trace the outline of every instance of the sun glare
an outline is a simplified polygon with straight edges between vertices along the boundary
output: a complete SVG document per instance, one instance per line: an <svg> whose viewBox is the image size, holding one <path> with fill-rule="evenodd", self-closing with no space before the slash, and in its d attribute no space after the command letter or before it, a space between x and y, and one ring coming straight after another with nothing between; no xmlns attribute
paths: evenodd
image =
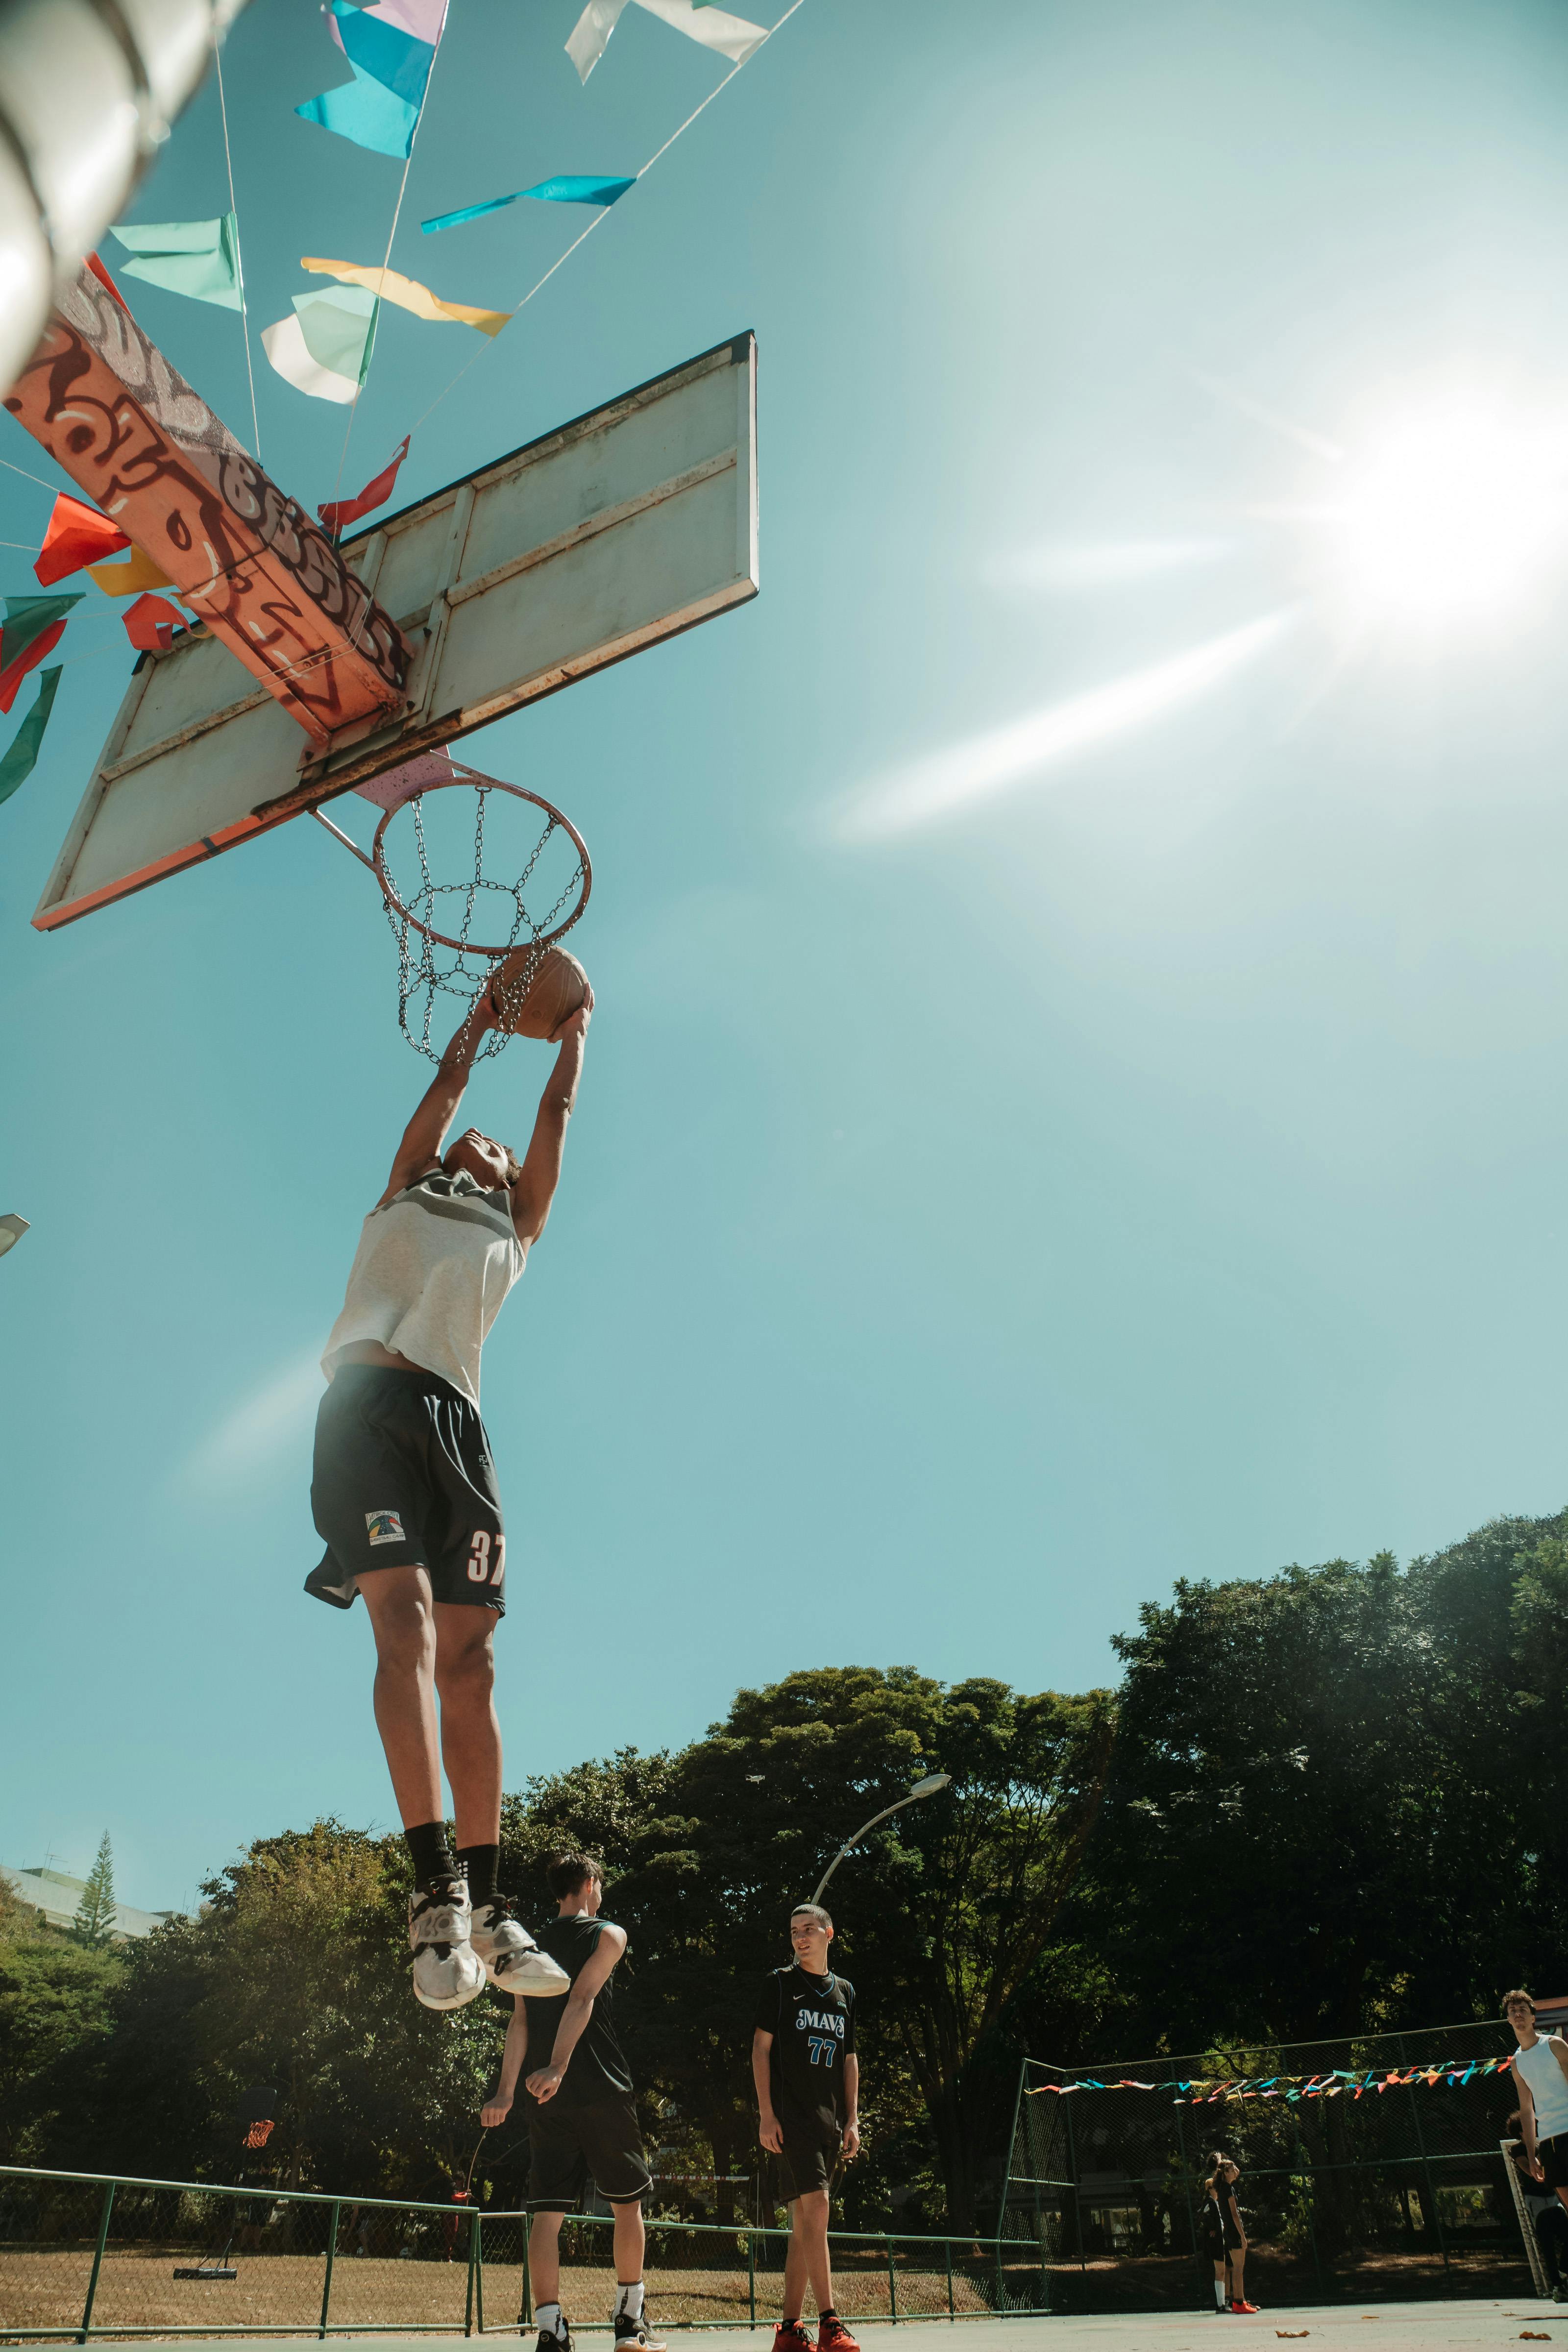
<svg viewBox="0 0 1568 2352"><path fill-rule="evenodd" d="M1393 421L1363 448L1347 450L1339 495L1323 511L1342 593L1363 619L1423 629L1509 618L1519 614L1568 552L1568 430L1559 424L1465 403Z"/></svg>

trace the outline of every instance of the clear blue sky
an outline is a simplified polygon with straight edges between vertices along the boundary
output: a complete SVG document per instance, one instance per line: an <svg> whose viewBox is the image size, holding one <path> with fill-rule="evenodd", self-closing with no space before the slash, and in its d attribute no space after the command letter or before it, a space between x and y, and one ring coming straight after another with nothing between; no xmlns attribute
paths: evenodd
<svg viewBox="0 0 1568 2352"><path fill-rule="evenodd" d="M557 1214L486 1350L485 1402L509 1513L511 1612L499 1639L509 1777L699 1734L741 1684L843 1661L1072 1688L1110 1676L1110 1638L1174 1579L1436 1546L1491 1515L1561 1505L1568 835L1562 641L1568 608L1549 455L1529 593L1429 637L1352 625L1342 541L1321 517L1364 445L1462 379L1516 420L1562 407L1568 374L1568 22L1556 5L1344 0L1258 8L1233 0L810 0L497 344L388 313L344 479L357 488L464 358L479 359L416 439L399 493L412 498L747 325L761 338L763 592L752 604L469 740L470 757L561 800L591 840L596 888L579 941L600 1002ZM7 1654L0 1858L84 1869L107 1826L126 1900L180 1905L247 1839L325 1812L392 1822L369 1706L369 1629L307 1600L311 1366L424 1066L397 1036L393 949L371 884L315 827L299 824L47 939L27 919L130 672L117 618L96 596L78 613L46 757L1 816L6 1107L0 1190L34 1229L2 1265ZM393 262L454 299L507 307L568 239L577 216L528 205L434 240L417 218L564 171L635 171L721 68L635 6L585 90L563 53L576 0L454 0ZM254 329L285 314L304 252L379 262L399 168L297 121L290 106L345 76L313 9L254 0L227 47L231 127ZM990 794L933 811L931 777L978 773L991 732L1068 705L1154 671L1143 722L1015 767ZM237 433L249 436L242 352L232 315L132 284L137 314ZM256 353L265 461L308 504L333 492L344 412L289 390ZM217 100L209 85L181 121L131 216L192 219L226 208ZM519 1044L476 1080L473 1113L500 1135L525 1135L545 1064ZM5 587L26 593L48 497L0 474ZM1165 709L1163 664L1220 647ZM8 418L0 457L50 472Z"/></svg>

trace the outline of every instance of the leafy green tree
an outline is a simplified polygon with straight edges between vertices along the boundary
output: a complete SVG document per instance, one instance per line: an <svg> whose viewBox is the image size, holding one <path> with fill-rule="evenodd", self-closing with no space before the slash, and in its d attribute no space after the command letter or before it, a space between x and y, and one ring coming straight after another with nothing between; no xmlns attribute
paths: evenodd
<svg viewBox="0 0 1568 2352"><path fill-rule="evenodd" d="M1178 1584L1172 1603L1144 1606L1139 1633L1116 1643L1126 1666L1118 1749L1103 1823L1066 1929L1106 1958L1122 2004L1118 2046L1198 2049L1218 2033L1289 2040L1495 2013L1503 1984L1552 1973L1566 1929L1563 1737L1568 1647L1568 1569L1563 1520L1501 1520L1401 1571L1391 1556L1286 1570L1273 1579Z"/></svg>
<svg viewBox="0 0 1568 2352"><path fill-rule="evenodd" d="M81 2053L101 2043L110 2030L110 1999L124 1969L120 1948L83 1948L66 1932L49 1927L0 1879L0 2160L14 2163L41 2162L57 2128L60 2105L69 2095L63 2076L79 2063Z"/></svg>
<svg viewBox="0 0 1568 2352"><path fill-rule="evenodd" d="M111 1853L110 1836L105 1831L78 1906L72 1930L78 1941L91 1948L104 1948L114 1939L117 1919L117 1908L114 1893Z"/></svg>

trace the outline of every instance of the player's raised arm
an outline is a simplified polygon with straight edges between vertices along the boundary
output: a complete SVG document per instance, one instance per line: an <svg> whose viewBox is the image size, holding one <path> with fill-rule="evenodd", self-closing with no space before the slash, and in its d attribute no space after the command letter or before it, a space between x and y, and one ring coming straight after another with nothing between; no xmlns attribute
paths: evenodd
<svg viewBox="0 0 1568 2352"><path fill-rule="evenodd" d="M452 1037L442 1056L435 1076L405 1130L395 1159L385 1192L377 1206L383 1206L440 1159L442 1145L460 1104L476 1054L485 1033L495 1024L494 1011L488 986Z"/></svg>
<svg viewBox="0 0 1568 2352"><path fill-rule="evenodd" d="M580 1008L566 1018L558 1029L559 1051L556 1063L541 1099L532 1135L519 1175L511 1189L512 1216L519 1240L526 1246L536 1241L543 1231L561 1176L567 1125L575 1102L594 1000L590 987Z"/></svg>

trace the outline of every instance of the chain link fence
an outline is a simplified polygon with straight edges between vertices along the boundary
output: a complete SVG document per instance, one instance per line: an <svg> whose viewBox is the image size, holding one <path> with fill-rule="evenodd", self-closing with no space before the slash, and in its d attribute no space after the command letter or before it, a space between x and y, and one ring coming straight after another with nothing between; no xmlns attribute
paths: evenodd
<svg viewBox="0 0 1568 2352"><path fill-rule="evenodd" d="M527 2213L267 2189L156 2182L0 2167L0 2343L72 2338L246 2335L303 2336L513 2333L531 2318ZM847 2320L951 2320L1037 2311L1044 2281L1037 2242L831 2232L837 2305ZM646 2275L650 2315L658 2327L772 2326L780 2304L786 2231L655 2218L648 2220ZM569 2216L561 2229L562 2299L576 2331L609 2328L616 2293L609 2215Z"/></svg>
<svg viewBox="0 0 1568 2352"><path fill-rule="evenodd" d="M1245 2279L1249 2298L1266 2305L1531 2294L1541 2273L1524 2237L1502 2146L1517 2099L1508 2073L1457 2081L1469 2064L1503 2055L1510 2045L1495 2024L1479 2023L1301 2044L1232 2046L1072 2070L1025 2062L999 2234L1036 2242L1046 2274L1041 2300L1068 2312L1204 2307L1212 2302L1212 2258L1203 2237L1204 2180L1211 2150L1223 2147L1241 2167L1237 2195L1248 2240ZM1238 2078L1324 2078L1332 2071L1363 2078L1325 2095L1215 2095L1211 2086ZM1419 2066L1436 2072L1437 2081L1384 2086L1382 2078ZM1124 2077L1159 2089L1114 2088Z"/></svg>

